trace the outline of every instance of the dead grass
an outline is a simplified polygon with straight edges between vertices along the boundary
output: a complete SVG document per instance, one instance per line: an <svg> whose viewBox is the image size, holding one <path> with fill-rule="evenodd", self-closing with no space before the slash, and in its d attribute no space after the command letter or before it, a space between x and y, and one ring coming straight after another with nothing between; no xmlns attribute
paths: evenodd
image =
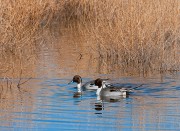
<svg viewBox="0 0 180 131"><path fill-rule="evenodd" d="M179 4L178 0L111 0L113 1L105 0L101 1L93 0L70 0L66 1L48 0L40 1L42 0L17 0L13 1L9 0L6 1L0 0L0 50L1 59L5 62L8 57L14 57L17 59L24 59L21 57L30 58L42 45L37 45L46 39L43 33L46 30L50 30L51 32L58 31L62 33L64 28L71 31L75 31L83 36L88 36L90 40L94 41L94 45L91 45L94 51L98 53L101 59L106 63L115 64L119 65L121 69L128 68L133 68L141 72L156 70L164 71L171 70L179 70L179 47L180 43L179 34ZM1 68L5 63L0 62Z"/></svg>
<svg viewBox="0 0 180 131"><path fill-rule="evenodd" d="M108 1L98 2L93 5L95 5L94 9L95 13L94 19L89 19L92 24L89 32L93 33L90 35L96 40L99 47L96 51L99 51L100 57L104 59L105 63L108 61L112 61L111 64L115 64L118 63L123 68L132 67L136 70L138 70L141 72L145 72L155 70L164 71L171 70L179 70L180 59L178 54L179 50L180 41L179 36L179 8L177 0L161 0L157 1L153 0L151 1L145 0L135 1L137 0L121 1L116 1Z"/></svg>

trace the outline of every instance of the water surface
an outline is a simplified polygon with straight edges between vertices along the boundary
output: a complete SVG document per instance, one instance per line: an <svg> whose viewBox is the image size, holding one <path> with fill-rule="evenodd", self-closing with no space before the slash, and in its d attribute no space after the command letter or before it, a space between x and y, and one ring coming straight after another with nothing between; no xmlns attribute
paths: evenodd
<svg viewBox="0 0 180 131"><path fill-rule="evenodd" d="M76 48L76 44L72 44L71 48L67 48L70 46L63 46L63 48L58 48L51 50L46 47L39 52L38 57L38 61L32 72L35 74L33 78L24 84L18 89L16 86L20 78L10 78L8 87L6 78L1 78L2 85L0 89L1 90L0 99L0 122L1 120L0 129L3 130L45 130L43 131L50 130L179 130L180 128L180 84L178 74L154 75L145 76L135 75L127 75L123 74L118 70L113 70L103 64L102 61L97 61L94 56L87 54L87 51L83 52L81 51L86 49L84 46ZM84 91L82 96L74 98L73 95L77 89L75 84L68 85L68 83L76 73L82 76L84 82L100 77L105 78L111 78L110 81L115 83L144 84L127 97L111 98L106 97L101 100L97 100L96 92L88 90ZM22 82L29 78L28 77L26 78L22 78ZM12 80L12 86L10 83Z"/></svg>

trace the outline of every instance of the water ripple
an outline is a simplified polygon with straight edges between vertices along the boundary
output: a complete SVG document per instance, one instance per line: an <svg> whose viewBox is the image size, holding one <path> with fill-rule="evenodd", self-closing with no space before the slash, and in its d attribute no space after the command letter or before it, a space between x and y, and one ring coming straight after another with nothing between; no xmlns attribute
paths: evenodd
<svg viewBox="0 0 180 131"><path fill-rule="evenodd" d="M97 100L96 91L84 91L82 96L77 98L73 98L73 94L77 91L76 85L69 85L67 84L70 79L55 79L48 79L40 82L36 85L41 86L32 95L28 94L27 98L25 94L17 100L15 99L1 100L0 104L2 104L0 114L1 123L0 128L3 130L12 130L15 128L18 130L26 130L27 128L30 130L91 130L158 130L180 130L180 125L179 123L180 119L180 90L180 82L170 79L165 82L153 82L151 81L146 83L141 87L140 87L127 97L120 97L116 98L108 97L104 97L100 100ZM132 85L130 82L125 85ZM89 80L87 77L85 80ZM12 105L14 106L7 106Z"/></svg>

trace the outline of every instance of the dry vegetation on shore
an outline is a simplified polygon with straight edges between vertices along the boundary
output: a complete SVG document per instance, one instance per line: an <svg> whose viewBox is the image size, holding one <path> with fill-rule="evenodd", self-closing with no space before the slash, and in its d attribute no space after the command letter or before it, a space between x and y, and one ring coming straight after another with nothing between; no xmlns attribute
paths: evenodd
<svg viewBox="0 0 180 131"><path fill-rule="evenodd" d="M179 25L180 27L179 18L179 4L178 0L111 0L67 0L69 1L61 0L28 0L17 0L13 1L9 0L4 1L0 0L0 54L1 58L0 67L4 67L6 63L10 63L9 59L25 59L25 60L35 53L37 49L41 48L40 43L45 40L46 36L44 34L45 30L50 30L51 34L54 31L58 31L62 33L64 29L77 32L83 36L90 36L89 39L93 41L92 49L96 52L98 52L100 57L105 63L110 62L110 64L118 64L121 68L130 67L140 71L159 70L163 71L170 70L179 70L180 59L179 56L180 38ZM93 48L97 45L98 48Z"/></svg>

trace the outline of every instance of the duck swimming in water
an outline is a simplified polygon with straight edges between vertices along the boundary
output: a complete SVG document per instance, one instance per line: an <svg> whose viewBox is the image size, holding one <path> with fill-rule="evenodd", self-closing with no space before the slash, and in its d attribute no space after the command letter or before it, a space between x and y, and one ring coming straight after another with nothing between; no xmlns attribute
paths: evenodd
<svg viewBox="0 0 180 131"><path fill-rule="evenodd" d="M99 87L98 88L96 94L99 96L125 96L129 95L129 93L133 91L135 89L141 86L142 86L142 85L134 87L130 86L127 87L123 86L113 86L112 84L110 85L106 85L106 83L104 83L102 79L99 78L95 80L95 85Z"/></svg>
<svg viewBox="0 0 180 131"><path fill-rule="evenodd" d="M73 83L77 83L77 90L79 90L75 93L78 97L78 95L82 95L82 89L95 90L99 89L98 88L97 84L96 86L95 84L95 80L90 81L85 83L85 84L82 85L82 80L81 76L77 75L75 75L71 81L72 82L67 83L69 84ZM102 79L103 82L107 84L105 85L109 85L111 84L105 81L109 79Z"/></svg>
<svg viewBox="0 0 180 131"><path fill-rule="evenodd" d="M77 75L75 75L70 83L67 84L76 83L77 83L77 87L80 91L80 88L84 89L97 90L98 88L97 84L96 86L95 84L95 80L90 80L92 81L86 82L86 83L82 85L82 80L81 76ZM105 81L109 79L102 79L102 80L106 85L110 85L111 84Z"/></svg>

